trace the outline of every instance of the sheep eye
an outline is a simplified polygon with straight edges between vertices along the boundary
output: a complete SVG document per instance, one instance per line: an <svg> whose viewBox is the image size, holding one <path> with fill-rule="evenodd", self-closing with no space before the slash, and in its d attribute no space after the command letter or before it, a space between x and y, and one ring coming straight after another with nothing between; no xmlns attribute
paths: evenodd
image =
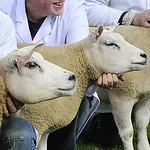
<svg viewBox="0 0 150 150"><path fill-rule="evenodd" d="M26 63L26 65L24 65L30 69L33 69L37 67L38 66L39 68L39 65L38 65L33 61Z"/></svg>
<svg viewBox="0 0 150 150"><path fill-rule="evenodd" d="M110 47L113 46L117 47L119 49L120 48L117 44L113 43L105 43L105 45Z"/></svg>

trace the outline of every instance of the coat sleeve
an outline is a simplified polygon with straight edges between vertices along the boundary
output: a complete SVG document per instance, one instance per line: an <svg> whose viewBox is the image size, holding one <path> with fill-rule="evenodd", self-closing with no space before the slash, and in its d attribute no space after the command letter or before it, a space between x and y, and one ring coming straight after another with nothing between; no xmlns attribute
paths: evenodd
<svg viewBox="0 0 150 150"><path fill-rule="evenodd" d="M0 27L1 31L0 36L0 58L5 56L9 53L17 48L16 38L15 35L15 31L14 26L10 18L6 15L2 15L1 11L0 13Z"/></svg>
<svg viewBox="0 0 150 150"><path fill-rule="evenodd" d="M117 24L120 17L124 11L119 10L112 8L109 7L109 4L110 0L86 0L88 6L86 10L88 18L89 26L106 25L115 25Z"/></svg>

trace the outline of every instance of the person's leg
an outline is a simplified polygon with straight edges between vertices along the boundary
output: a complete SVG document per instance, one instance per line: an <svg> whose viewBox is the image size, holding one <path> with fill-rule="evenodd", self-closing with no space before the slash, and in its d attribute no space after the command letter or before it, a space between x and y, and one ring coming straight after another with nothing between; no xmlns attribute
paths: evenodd
<svg viewBox="0 0 150 150"><path fill-rule="evenodd" d="M78 112L76 116L72 122L67 126L61 129L57 130L54 132L49 134L48 141L48 150L77 150L76 143L77 134L83 125L84 123L84 121L89 111L90 105L90 103L86 96L83 99Z"/></svg>
<svg viewBox="0 0 150 150"><path fill-rule="evenodd" d="M118 133L118 130L113 117L112 113L97 113L95 112L84 129L82 135L83 136L89 140L89 141L94 143L98 143L103 146L108 147L112 147L118 145L122 145L122 142L120 137Z"/></svg>
<svg viewBox="0 0 150 150"><path fill-rule="evenodd" d="M36 132L32 124L23 118L22 117L14 116L9 116L11 117L4 118L2 122L0 137L0 150L32 150L36 149L36 143L37 139Z"/></svg>

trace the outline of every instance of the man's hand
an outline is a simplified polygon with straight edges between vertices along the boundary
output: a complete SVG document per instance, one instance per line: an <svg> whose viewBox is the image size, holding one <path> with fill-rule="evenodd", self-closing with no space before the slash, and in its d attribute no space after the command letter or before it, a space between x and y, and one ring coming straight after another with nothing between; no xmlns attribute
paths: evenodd
<svg viewBox="0 0 150 150"><path fill-rule="evenodd" d="M7 97L6 102L7 106L3 106L3 111L2 109L3 113L3 117L7 117L11 115L9 114L15 114L24 104L20 102L12 97L13 98Z"/></svg>
<svg viewBox="0 0 150 150"><path fill-rule="evenodd" d="M112 73L104 74L106 73L103 74L98 78L97 83L98 86L104 88L111 89L117 87L119 82L119 78L122 82L123 81L125 80L125 75L122 75L119 77L118 78L116 74L110 74Z"/></svg>
<svg viewBox="0 0 150 150"><path fill-rule="evenodd" d="M7 97L6 101L7 105L7 107L5 106L3 106L3 117L8 117L10 115L9 112L12 113L16 113L17 111L16 107L15 107L13 102L12 101L10 97ZM7 110L7 108L8 108L8 109ZM8 110L9 110L9 111L8 112Z"/></svg>
<svg viewBox="0 0 150 150"><path fill-rule="evenodd" d="M150 10L149 10L139 13L136 14L132 22L132 25L136 26L147 27L145 28L150 28Z"/></svg>

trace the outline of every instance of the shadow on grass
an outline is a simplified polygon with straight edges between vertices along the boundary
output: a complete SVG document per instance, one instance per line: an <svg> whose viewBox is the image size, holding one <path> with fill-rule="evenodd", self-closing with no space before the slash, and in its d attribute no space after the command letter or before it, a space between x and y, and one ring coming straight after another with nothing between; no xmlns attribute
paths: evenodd
<svg viewBox="0 0 150 150"><path fill-rule="evenodd" d="M106 148L105 146L105 148L98 144L94 144L89 142L83 137L79 137L77 140L77 150L123 150L123 147L119 146L117 146L113 148Z"/></svg>
<svg viewBox="0 0 150 150"><path fill-rule="evenodd" d="M123 150L125 149L121 146L118 146L111 148L102 147L101 145L97 144L89 143L91 142L87 141L84 137L79 136L79 138L77 140L77 150ZM134 129L134 135L133 140L134 150L137 150L137 131L135 127L135 124L133 125ZM148 132L147 132L149 143L150 141L150 124L147 129Z"/></svg>

